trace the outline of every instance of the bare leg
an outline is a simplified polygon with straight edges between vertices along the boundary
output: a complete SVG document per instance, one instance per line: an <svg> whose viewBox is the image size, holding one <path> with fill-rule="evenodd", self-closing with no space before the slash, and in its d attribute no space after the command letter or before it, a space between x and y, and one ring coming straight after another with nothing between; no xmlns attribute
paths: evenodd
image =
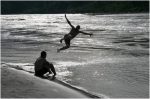
<svg viewBox="0 0 150 99"><path fill-rule="evenodd" d="M67 45L57 50L57 52L60 52L62 50L68 49L70 46L71 45Z"/></svg>
<svg viewBox="0 0 150 99"><path fill-rule="evenodd" d="M66 45L66 46L63 47L59 49L57 49L57 52L61 52L59 51L67 49L70 47L70 38L64 38L60 40L61 43L63 39L64 40Z"/></svg>
<svg viewBox="0 0 150 99"><path fill-rule="evenodd" d="M57 52L61 52L59 51L67 49L70 47L70 39L64 39L66 46L63 47L57 50Z"/></svg>
<svg viewBox="0 0 150 99"><path fill-rule="evenodd" d="M60 50L64 50L69 48L71 46L65 46L59 49Z"/></svg>
<svg viewBox="0 0 150 99"><path fill-rule="evenodd" d="M64 39L63 37L60 41L61 44Z"/></svg>

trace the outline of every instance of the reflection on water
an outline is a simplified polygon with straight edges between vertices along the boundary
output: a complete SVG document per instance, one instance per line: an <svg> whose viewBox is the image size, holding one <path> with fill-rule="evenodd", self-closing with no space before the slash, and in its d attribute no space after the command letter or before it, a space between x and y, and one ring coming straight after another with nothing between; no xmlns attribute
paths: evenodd
<svg viewBox="0 0 150 99"><path fill-rule="evenodd" d="M148 22L149 18L149 14L119 14L105 15L71 14L67 15L68 19L72 22L73 25L81 24L81 30L87 32L95 34L91 37L85 35L79 34L76 38L71 41L71 47L68 49L59 53L56 52L57 49L64 46L64 41L61 45L59 41L66 33L70 32L70 27L67 23L65 19L63 14L27 14L22 15L1 15L2 22L1 31L1 44L2 66L10 65L13 66L18 66L22 69L27 71L34 72L33 64L36 59L39 55L41 50L46 50L48 54L47 60L53 62L57 72L57 78L64 81L77 86L82 87L87 90L98 94L104 94L110 97L115 98L148 98L149 72L149 58L148 60L149 52L149 24Z"/></svg>

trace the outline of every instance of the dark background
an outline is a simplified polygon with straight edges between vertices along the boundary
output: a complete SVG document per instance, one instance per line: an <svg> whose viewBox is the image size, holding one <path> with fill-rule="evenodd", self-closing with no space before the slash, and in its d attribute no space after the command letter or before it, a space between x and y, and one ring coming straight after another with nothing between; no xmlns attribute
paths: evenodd
<svg viewBox="0 0 150 99"><path fill-rule="evenodd" d="M102 14L111 13L134 13L145 12L149 12L149 1L1 1L1 14L46 14L51 13L49 14L56 13L98 13Z"/></svg>

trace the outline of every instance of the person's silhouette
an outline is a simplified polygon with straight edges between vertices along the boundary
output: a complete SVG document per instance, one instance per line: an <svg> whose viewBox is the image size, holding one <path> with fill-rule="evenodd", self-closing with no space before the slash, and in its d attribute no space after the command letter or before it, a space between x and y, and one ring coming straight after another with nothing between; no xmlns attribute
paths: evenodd
<svg viewBox="0 0 150 99"><path fill-rule="evenodd" d="M57 52L61 52L59 51L64 50L70 47L70 41L74 38L80 33L87 35L91 35L90 36L94 34L90 33L86 33L82 31L79 31L80 27L80 25L77 25L75 28L67 18L65 13L65 17L66 19L68 24L71 26L71 30L68 34L64 35L64 37L60 40L61 44L64 39L64 41L66 45L66 46L63 47L59 49L57 49Z"/></svg>
<svg viewBox="0 0 150 99"><path fill-rule="evenodd" d="M46 59L46 55L47 55L45 51L42 51L40 57L36 60L34 64L35 76L44 77L43 75L49 72L50 75L53 71L54 76L53 74L53 78L55 78L56 74L55 69L52 63L49 63Z"/></svg>

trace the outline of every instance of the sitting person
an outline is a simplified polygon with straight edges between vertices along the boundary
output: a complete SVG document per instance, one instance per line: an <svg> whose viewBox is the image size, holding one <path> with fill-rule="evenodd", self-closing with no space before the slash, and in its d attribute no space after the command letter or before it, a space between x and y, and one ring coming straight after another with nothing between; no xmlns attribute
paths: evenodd
<svg viewBox="0 0 150 99"><path fill-rule="evenodd" d="M46 55L47 55L45 51L42 51L41 54L41 56L36 60L34 64L35 76L44 77L44 73L45 74L49 72L50 75L53 71L54 76L53 74L53 78L55 78L56 74L55 69L52 63L49 63L46 59Z"/></svg>

